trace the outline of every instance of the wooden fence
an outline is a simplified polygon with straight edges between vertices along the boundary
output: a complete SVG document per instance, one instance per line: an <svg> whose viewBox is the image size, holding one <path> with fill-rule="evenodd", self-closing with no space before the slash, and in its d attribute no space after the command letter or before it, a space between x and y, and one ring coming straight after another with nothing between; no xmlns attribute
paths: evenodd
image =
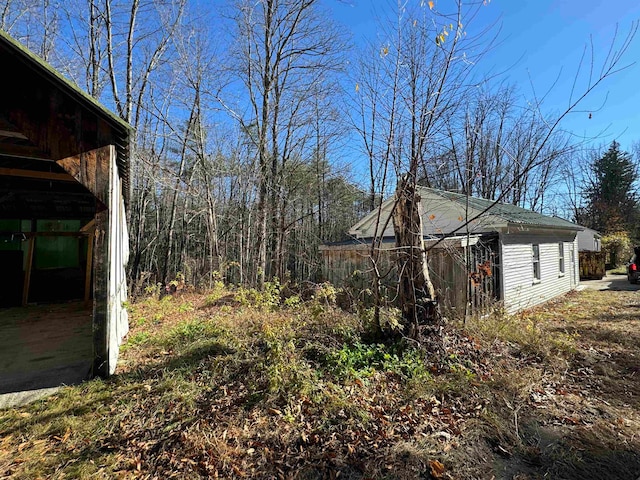
<svg viewBox="0 0 640 480"><path fill-rule="evenodd" d="M466 239L458 237L441 242L438 246L428 251L428 260L430 275L440 303L445 311L461 315L465 314L467 302L472 312L479 312L500 300L500 266L497 239L472 239L476 242L466 249ZM356 289L369 288L373 276L374 266L371 256L371 245L363 243L336 245L324 245L320 247L322 262L322 279L338 286L348 285ZM378 259L375 266L382 277L382 284L387 290L389 299L393 300L395 290L397 285L397 270L393 253L395 245L393 241L383 242L377 253ZM427 248L435 242L427 242Z"/></svg>
<svg viewBox="0 0 640 480"><path fill-rule="evenodd" d="M579 253L579 262L580 278L581 280L594 279L599 279L603 278L606 272L605 269L605 252L599 252L583 251Z"/></svg>

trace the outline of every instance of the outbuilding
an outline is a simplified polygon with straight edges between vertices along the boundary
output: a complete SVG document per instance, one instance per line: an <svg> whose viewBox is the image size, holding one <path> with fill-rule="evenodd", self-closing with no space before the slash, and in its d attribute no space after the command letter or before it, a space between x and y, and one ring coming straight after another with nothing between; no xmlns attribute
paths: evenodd
<svg viewBox="0 0 640 480"><path fill-rule="evenodd" d="M127 297L125 267L128 256L126 210L129 197L129 177L132 136L131 127L5 33L0 32L0 63L3 69L3 86L0 90L0 263L4 268L0 281L0 394L77 382L97 375L108 376L114 372L120 343L128 329L127 314L123 304Z"/></svg>
<svg viewBox="0 0 640 480"><path fill-rule="evenodd" d="M484 199L419 186L417 190L420 197L424 237L428 254L431 277L442 305L459 312L482 309L490 305L502 305L509 314L539 304L574 289L578 284L577 233L583 228L557 217L547 216L512 205L499 203ZM324 278L339 285L352 278L354 272L372 272L372 242L375 237L381 240L377 253L379 271L390 273L384 277L388 288L393 289L394 278L393 267L394 232L390 219L395 200L391 197L350 229L351 240L340 244L321 246Z"/></svg>
<svg viewBox="0 0 640 480"><path fill-rule="evenodd" d="M584 226L582 231L578 232L578 246L580 269L580 279L601 279L606 275L605 253L601 248L601 243L602 235L598 232Z"/></svg>

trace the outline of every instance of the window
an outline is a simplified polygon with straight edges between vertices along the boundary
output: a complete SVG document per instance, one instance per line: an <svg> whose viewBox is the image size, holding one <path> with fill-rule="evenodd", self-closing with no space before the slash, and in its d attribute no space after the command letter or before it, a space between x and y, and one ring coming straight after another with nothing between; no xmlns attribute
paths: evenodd
<svg viewBox="0 0 640 480"><path fill-rule="evenodd" d="M564 243L560 241L558 245L559 249L559 274L564 276L565 272L565 266L564 247Z"/></svg>
<svg viewBox="0 0 640 480"><path fill-rule="evenodd" d="M534 282L539 282L541 278L540 271L540 250L538 244L532 244L532 254L533 270Z"/></svg>

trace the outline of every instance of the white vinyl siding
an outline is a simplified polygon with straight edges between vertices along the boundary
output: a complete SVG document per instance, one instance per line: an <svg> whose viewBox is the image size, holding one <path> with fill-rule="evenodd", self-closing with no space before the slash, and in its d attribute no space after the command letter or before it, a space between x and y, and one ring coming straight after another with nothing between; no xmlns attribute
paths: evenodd
<svg viewBox="0 0 640 480"><path fill-rule="evenodd" d="M537 305L569 291L574 288L577 283L578 266L576 254L573 271L562 276L558 276L559 256L558 239L551 236L517 235L505 236L501 237L503 284L503 298L507 312L511 313ZM540 281L535 280L532 262L534 244L539 246L540 263L539 261ZM571 261L569 253L572 243L577 252L577 240L569 238L563 239L565 243L565 261L571 266ZM572 266L564 269L569 272Z"/></svg>

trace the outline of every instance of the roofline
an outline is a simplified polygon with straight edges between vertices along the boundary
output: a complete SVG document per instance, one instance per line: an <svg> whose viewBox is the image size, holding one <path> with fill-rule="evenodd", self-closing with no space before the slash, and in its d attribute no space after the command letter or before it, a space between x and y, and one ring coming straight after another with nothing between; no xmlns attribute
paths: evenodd
<svg viewBox="0 0 640 480"><path fill-rule="evenodd" d="M595 236L599 238L602 238L603 234L596 230L592 229L588 227L580 226L582 227L582 231L589 233L590 232Z"/></svg>
<svg viewBox="0 0 640 480"><path fill-rule="evenodd" d="M129 133L133 132L134 128L128 123L83 90L74 83L59 72L50 64L32 52L23 44L9 35L6 31L0 29L0 43L4 43L25 60L28 66L36 69L67 93L83 102L90 108L94 110L101 115L115 127L125 130Z"/></svg>
<svg viewBox="0 0 640 480"><path fill-rule="evenodd" d="M535 212L519 207L520 208L547 218L556 218L567 223L564 226L535 223L520 223L507 220L500 214L493 210L493 206L503 204L500 202L495 202L487 211L483 212L479 209L473 207L469 207L470 214L481 222L489 217L493 217L499 220L480 227L480 231L472 232L475 234L506 232L509 228L530 228L546 230L582 231L586 228L558 217L546 215ZM390 203L394 202L395 195L391 195L372 211L367 214L348 230L348 234L360 240L363 240L370 237L364 236L360 230L365 225L376 220L372 217L376 211L382 212ZM456 200L446 195L451 194L461 196L456 192L450 192L420 185L416 188L424 201L424 194L430 195L434 195L445 201L457 204ZM478 200L488 201L478 197L469 197ZM453 235L451 232L442 236ZM455 234L460 234L457 229ZM379 233L384 237L384 232Z"/></svg>
<svg viewBox="0 0 640 480"><path fill-rule="evenodd" d="M574 231L576 232L585 230L584 228L577 225L573 226L570 225L564 226L555 225L539 224L517 223L515 222L507 222L501 227L503 230L511 227L518 228L533 228L551 230L557 230Z"/></svg>
<svg viewBox="0 0 640 480"><path fill-rule="evenodd" d="M367 245L370 246L375 237L356 237L336 242L326 242L321 245L325 246L337 246L357 244ZM449 239L466 238L467 234L451 233L446 234L430 235L423 235L423 239L425 242L430 241L435 241ZM490 230L492 231L472 232L468 233L470 237L497 237L501 233L496 230ZM394 234L376 237L376 241L389 242L395 242L395 237Z"/></svg>

